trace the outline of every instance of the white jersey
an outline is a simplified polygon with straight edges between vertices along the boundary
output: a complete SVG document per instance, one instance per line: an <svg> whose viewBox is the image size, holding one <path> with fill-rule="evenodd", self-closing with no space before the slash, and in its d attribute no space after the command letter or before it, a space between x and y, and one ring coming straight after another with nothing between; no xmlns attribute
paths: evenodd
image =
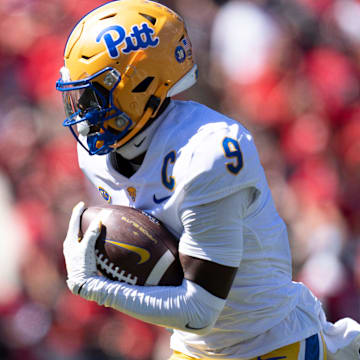
<svg viewBox="0 0 360 360"><path fill-rule="evenodd" d="M179 248L183 253L226 265L239 267L225 306L210 334L203 336L175 330L171 340L171 348L195 357L222 358L247 358L266 353L276 348L298 341L318 332L321 328L320 321L321 305L304 285L292 282L291 257L285 224L276 212L270 191L251 135L241 124L202 105L192 102L172 101L159 120L161 124L154 135L141 167L129 178L122 175L111 166L110 156L91 156L79 146L79 166L108 203L135 207L145 210L160 220L180 239ZM235 256L225 258L205 249L192 238L192 244L182 236L184 229L180 215L184 209L218 200L245 189L250 190L254 199L247 208L243 220L242 239L233 238L237 251Z"/></svg>

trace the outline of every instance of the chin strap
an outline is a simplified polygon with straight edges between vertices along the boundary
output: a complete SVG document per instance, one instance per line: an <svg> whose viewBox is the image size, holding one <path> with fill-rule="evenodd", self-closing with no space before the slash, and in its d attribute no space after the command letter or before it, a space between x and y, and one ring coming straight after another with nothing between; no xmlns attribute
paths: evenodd
<svg viewBox="0 0 360 360"><path fill-rule="evenodd" d="M157 113L160 108L160 106L164 100L168 91L169 85L168 81L159 87L154 94L150 97L148 102L144 113L142 117L137 124L135 124L134 128L130 130L130 132L123 138L119 141L110 146L115 149L116 149L121 147L134 137L137 134L142 130L151 117L155 117Z"/></svg>
<svg viewBox="0 0 360 360"><path fill-rule="evenodd" d="M138 134L150 119L156 116L166 96L170 97L175 95L187 89L195 84L198 78L198 69L196 63L189 72L175 84L170 88L171 82L167 81L161 85L149 99L148 103L146 104L145 111L142 117L139 121L129 133L123 138L117 142L109 147L116 149L124 145L129 141L137 134Z"/></svg>
<svg viewBox="0 0 360 360"><path fill-rule="evenodd" d="M146 152L150 144L152 138L155 132L161 123L161 118L170 103L170 98L165 98L161 105L157 110L157 113L155 117L152 117L142 130L132 139L127 143L120 148L116 149L116 153L120 154L122 158L130 161L133 159Z"/></svg>

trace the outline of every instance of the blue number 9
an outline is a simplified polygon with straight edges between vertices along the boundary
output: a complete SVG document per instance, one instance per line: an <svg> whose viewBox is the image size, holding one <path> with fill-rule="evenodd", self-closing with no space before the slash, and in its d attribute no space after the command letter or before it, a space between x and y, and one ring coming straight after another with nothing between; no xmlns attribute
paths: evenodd
<svg viewBox="0 0 360 360"><path fill-rule="evenodd" d="M223 140L222 144L226 158L235 159L233 160L235 161L226 163L227 168L232 174L237 175L243 167L243 158L238 141L234 139L227 137Z"/></svg>

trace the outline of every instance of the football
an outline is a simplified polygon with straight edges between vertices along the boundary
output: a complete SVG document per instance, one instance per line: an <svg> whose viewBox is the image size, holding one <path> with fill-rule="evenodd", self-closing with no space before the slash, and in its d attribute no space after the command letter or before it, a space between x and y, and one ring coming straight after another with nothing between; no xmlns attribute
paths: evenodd
<svg viewBox="0 0 360 360"><path fill-rule="evenodd" d="M173 286L180 285L183 279L183 273L178 254L178 241L158 220L141 210L124 206L111 205L104 207L89 207L82 213L80 232L84 233L94 217L103 209L107 212L104 217L100 234L95 246L97 267L101 274L112 280L126 282L135 285L149 285Z"/></svg>

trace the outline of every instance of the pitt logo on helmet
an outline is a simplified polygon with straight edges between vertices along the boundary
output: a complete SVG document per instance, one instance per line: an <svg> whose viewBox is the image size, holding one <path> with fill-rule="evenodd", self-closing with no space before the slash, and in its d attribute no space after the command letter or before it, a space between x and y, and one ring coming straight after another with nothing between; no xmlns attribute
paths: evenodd
<svg viewBox="0 0 360 360"><path fill-rule="evenodd" d="M96 38L96 42L99 43L103 39L110 57L113 58L118 58L120 54L118 47L125 41L126 46L121 49L121 52L125 54L129 54L130 52L139 50L140 49L145 49L149 47L157 47L160 41L158 37L153 38L154 30L147 25L146 23L142 23L140 28L138 25L131 26L132 32L127 36L124 27L117 25L113 25L106 28L101 31ZM114 38L115 33L116 33L116 37Z"/></svg>

